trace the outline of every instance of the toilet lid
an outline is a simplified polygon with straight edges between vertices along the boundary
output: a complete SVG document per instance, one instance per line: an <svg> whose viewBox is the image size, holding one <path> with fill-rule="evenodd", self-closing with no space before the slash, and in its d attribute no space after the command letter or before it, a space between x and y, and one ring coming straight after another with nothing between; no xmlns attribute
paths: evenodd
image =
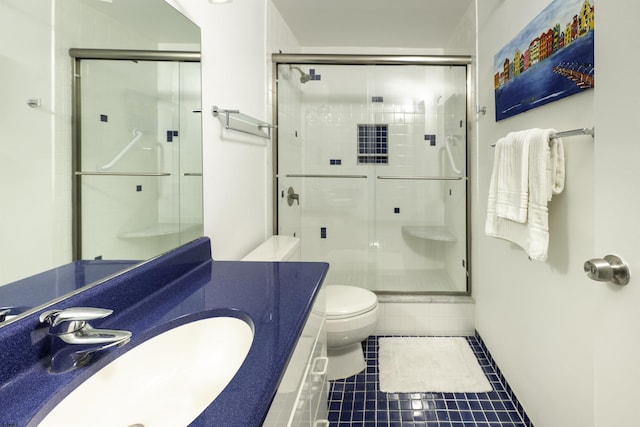
<svg viewBox="0 0 640 427"><path fill-rule="evenodd" d="M369 311L376 307L377 303L377 296L372 292L365 289L351 286L335 285L326 286L326 302L327 318L334 319L338 319L352 317Z"/></svg>

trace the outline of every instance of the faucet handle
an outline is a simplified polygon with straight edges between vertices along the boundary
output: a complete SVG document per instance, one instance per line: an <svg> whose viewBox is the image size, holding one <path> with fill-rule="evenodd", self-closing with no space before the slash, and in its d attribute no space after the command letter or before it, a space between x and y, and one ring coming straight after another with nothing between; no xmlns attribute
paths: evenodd
<svg viewBox="0 0 640 427"><path fill-rule="evenodd" d="M39 319L42 323L46 322L51 325L50 334L64 334L74 332L82 328L86 325L86 321L98 319L106 317L113 313L113 310L107 309L88 307L73 307L65 309L57 309L45 311L40 314ZM67 328L62 329L66 322L69 322Z"/></svg>

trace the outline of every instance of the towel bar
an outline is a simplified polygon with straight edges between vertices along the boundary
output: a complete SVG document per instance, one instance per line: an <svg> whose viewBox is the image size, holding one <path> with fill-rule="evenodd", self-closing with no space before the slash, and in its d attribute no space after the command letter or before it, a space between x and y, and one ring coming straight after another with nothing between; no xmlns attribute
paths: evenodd
<svg viewBox="0 0 640 427"><path fill-rule="evenodd" d="M575 129L567 131L559 132L554 133L550 135L550 139L575 136L582 135L589 135L595 138L595 128L582 128L578 129ZM490 146L495 147L495 142Z"/></svg>
<svg viewBox="0 0 640 427"><path fill-rule="evenodd" d="M276 126L254 118L242 113L238 110L221 109L214 105L211 110L213 116L217 117L221 114L223 114L225 118L223 121L226 129L229 129L269 139L271 138L271 129L276 128Z"/></svg>

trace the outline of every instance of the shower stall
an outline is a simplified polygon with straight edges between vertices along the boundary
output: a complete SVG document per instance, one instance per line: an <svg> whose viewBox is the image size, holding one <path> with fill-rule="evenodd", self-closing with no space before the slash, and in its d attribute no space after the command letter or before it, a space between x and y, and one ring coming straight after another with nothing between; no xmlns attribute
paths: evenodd
<svg viewBox="0 0 640 427"><path fill-rule="evenodd" d="M275 81L274 120L278 125L274 144L275 196L274 233L301 237L303 260L329 262L331 266L325 283L359 286L381 294L470 294L469 276L467 162L469 57L298 55L278 54L273 56Z"/></svg>
<svg viewBox="0 0 640 427"><path fill-rule="evenodd" d="M70 53L74 60L73 156L74 180L73 190L74 246L74 259L146 259L167 251L202 235L202 190L200 53L194 52L136 51L72 49Z"/></svg>

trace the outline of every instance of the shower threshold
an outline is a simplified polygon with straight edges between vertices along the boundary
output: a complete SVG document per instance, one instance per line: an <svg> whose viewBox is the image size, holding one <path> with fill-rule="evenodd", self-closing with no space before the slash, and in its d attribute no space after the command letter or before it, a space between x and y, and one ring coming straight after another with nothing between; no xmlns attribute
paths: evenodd
<svg viewBox="0 0 640 427"><path fill-rule="evenodd" d="M457 289L448 273L445 269L386 270L374 273L363 270L330 270L325 282L326 285L344 285L361 287L372 291L380 295L389 294L401 295L405 294L414 295L434 294L441 295L467 295L466 289Z"/></svg>

